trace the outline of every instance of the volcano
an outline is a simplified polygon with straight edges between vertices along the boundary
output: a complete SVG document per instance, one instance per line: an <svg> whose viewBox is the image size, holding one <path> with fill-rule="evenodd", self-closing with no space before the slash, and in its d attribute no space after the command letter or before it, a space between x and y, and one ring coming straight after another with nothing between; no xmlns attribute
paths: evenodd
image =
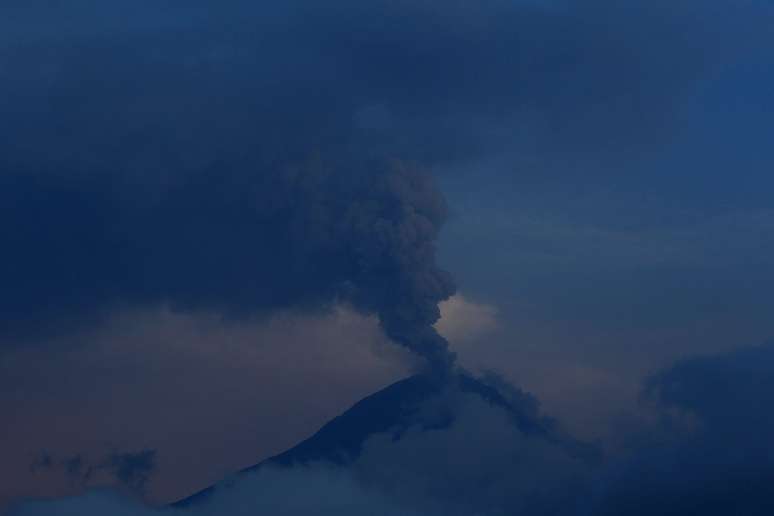
<svg viewBox="0 0 774 516"><path fill-rule="evenodd" d="M400 443L409 432L420 433L437 432L452 428L460 422L461 415L454 402L461 396L473 400L499 413L517 434L535 444L551 447L574 460L589 463L597 461L599 453L593 447L572 438L561 430L554 420L540 415L537 404L529 395L514 389L506 395L502 388L466 373L457 373L441 380L427 375L412 376L397 382L363 399L325 425L312 436L284 452L239 471L228 483L211 486L171 504L174 508L185 508L205 503L218 489L226 489L242 477L267 467L292 468L321 463L344 469L357 462L367 441L377 436L387 436L390 443Z"/></svg>

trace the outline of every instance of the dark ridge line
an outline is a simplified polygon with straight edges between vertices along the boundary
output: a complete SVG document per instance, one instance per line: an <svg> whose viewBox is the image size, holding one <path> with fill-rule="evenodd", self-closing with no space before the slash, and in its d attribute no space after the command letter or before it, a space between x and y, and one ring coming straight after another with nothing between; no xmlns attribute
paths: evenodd
<svg viewBox="0 0 774 516"><path fill-rule="evenodd" d="M290 449L236 472L238 476L255 472L266 466L276 466L284 468L324 461L338 467L344 467L358 457L366 440L372 435L382 433L392 433L394 440L399 440L411 426L420 425L423 430L448 428L455 421L451 411L439 420L428 422L417 421L415 416L421 402L443 391L450 383L427 375L415 375L396 382L383 389L365 397L331 420L309 437ZM598 461L600 453L593 447L565 435L550 418L532 417L512 404L495 388L486 384L467 373L461 372L452 377L461 392L477 395L491 405L505 410L519 430L527 436L538 436L564 448L570 455L585 461ZM183 508L206 501L219 488L230 483L222 482L208 487L170 504L174 508Z"/></svg>

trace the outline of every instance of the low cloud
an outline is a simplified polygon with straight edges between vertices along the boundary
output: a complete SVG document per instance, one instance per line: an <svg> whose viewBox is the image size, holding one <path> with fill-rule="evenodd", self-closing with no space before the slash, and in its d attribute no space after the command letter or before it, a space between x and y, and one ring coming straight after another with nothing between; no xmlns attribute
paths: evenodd
<svg viewBox="0 0 774 516"><path fill-rule="evenodd" d="M478 395L449 390L424 402L411 425L398 435L389 432L374 435L366 441L359 456L344 468L321 463L282 469L262 468L255 472L224 480L206 500L180 509L153 509L105 492L62 500L25 502L11 511L10 516L115 514L137 516L162 514L221 515L273 514L330 516L364 514L433 516L478 514L495 516L525 512L531 514L571 514L588 478L589 462L574 455L560 442L549 439L543 433L527 433L515 424L510 413ZM508 404L532 424L538 422L535 406L525 398L510 397Z"/></svg>
<svg viewBox="0 0 774 516"><path fill-rule="evenodd" d="M602 477L599 494L589 514L610 516L624 514L635 516L699 514L709 516L734 514L765 515L774 512L774 499L770 487L774 481L774 444L770 438L774 429L774 417L770 409L774 400L774 344L742 349L728 353L687 358L651 377L643 392L644 400L659 409L660 421L647 432L636 435L634 451L611 467Z"/></svg>
<svg viewBox="0 0 774 516"><path fill-rule="evenodd" d="M11 516L117 514L121 515L190 514L195 515L288 514L346 515L364 513L382 515L505 515L520 514L584 516L703 514L709 516L733 514L768 515L774 507L770 487L774 477L774 450L770 438L774 423L769 408L774 397L774 346L768 345L725 354L685 359L653 376L643 387L643 400L653 405L660 417L648 428L640 427L629 435L629 446L599 463L570 452L561 442L520 431L501 408L471 394L449 391L425 404L407 429L370 436L358 457L346 467L334 467L320 463L277 470L264 468L248 475L225 480L206 502L176 510L147 508L105 492L71 499L27 502L16 506ZM508 401L531 419L540 417L534 400L517 391Z"/></svg>
<svg viewBox="0 0 774 516"><path fill-rule="evenodd" d="M290 470L262 470L229 489L226 496L215 495L210 504L183 510L153 508L111 492L94 492L83 496L53 501L31 501L23 503L11 509L9 516L158 516L162 515L227 516L283 515L288 516L359 516L366 514L377 516L434 516L399 504L380 493L366 487L348 473L320 466L314 468Z"/></svg>

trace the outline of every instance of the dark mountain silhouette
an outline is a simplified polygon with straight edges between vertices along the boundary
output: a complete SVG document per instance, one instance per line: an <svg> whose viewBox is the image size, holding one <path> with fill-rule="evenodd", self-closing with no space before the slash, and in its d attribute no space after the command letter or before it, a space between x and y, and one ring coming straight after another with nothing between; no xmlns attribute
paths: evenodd
<svg viewBox="0 0 774 516"><path fill-rule="evenodd" d="M287 467L323 462L341 466L345 466L357 459L366 440L373 435L384 433L392 434L392 440L400 440L403 433L410 428L418 427L423 430L442 429L454 424L455 414L451 406L443 406L444 393L455 391L476 396L490 404L505 411L513 423L523 434L538 437L560 446L570 455L590 461L596 460L598 454L593 447L575 440L563 433L553 420L539 415L537 407L528 395L519 392L524 399L509 399L495 387L466 373L460 373L440 380L432 376L418 375L397 382L363 399L342 414L323 426L318 432L289 450L240 471L237 476L256 471L264 466ZM176 502L171 506L180 508L204 502L215 492L217 486L211 486ZM432 403L434 410L427 414L425 408Z"/></svg>

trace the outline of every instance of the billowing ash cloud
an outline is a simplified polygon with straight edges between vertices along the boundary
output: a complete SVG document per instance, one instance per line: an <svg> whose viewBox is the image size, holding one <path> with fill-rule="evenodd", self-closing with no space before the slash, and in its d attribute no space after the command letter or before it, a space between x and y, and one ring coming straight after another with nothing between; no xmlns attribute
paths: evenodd
<svg viewBox="0 0 774 516"><path fill-rule="evenodd" d="M183 310L208 309L234 315L265 313L280 307L319 309L340 298L379 315L387 334L435 362L450 362L443 340L430 328L438 316L437 303L453 293L450 279L434 265L433 243L444 217L442 199L410 165L385 162L398 156L429 164L522 148L524 119L532 126L526 142L543 138L585 150L588 139L632 145L664 131L646 129L664 126L674 98L706 67L707 34L686 39L684 30L696 16L688 3L659 2L622 8L609 0L564 5L495 1L476 4L437 2L338 2L336 8L302 0L276 6L242 2L217 7L199 1L162 7L150 2L82 2L78 15L55 6L14 5L1 22L0 62L0 235L2 248L0 334L3 343L47 332L63 332L116 309L166 302Z"/></svg>
<svg viewBox="0 0 774 516"><path fill-rule="evenodd" d="M18 52L0 57L4 79L0 92L4 120L0 128L0 238L4 253L0 270L0 342L5 346L82 328L117 310L162 305L185 311L208 310L230 317L260 316L280 309L325 310L337 302L349 302L359 310L377 314L387 335L443 369L454 360L432 325L439 319L438 303L454 294L453 282L436 264L434 243L446 215L443 199L421 167L395 160L396 152L368 145L353 136L355 115L368 100L352 91L357 81L344 81L331 54L314 50L318 36L291 40L270 31L263 18L299 24L289 11L246 12L260 27L239 26L231 36L214 28L221 13L203 21L194 6L172 15L144 5L150 18L128 16L125 37L106 36L115 14L98 9L65 24L47 23L47 16L16 8L15 22L29 29L25 38L15 38Z"/></svg>
<svg viewBox="0 0 774 516"><path fill-rule="evenodd" d="M214 164L208 169L176 174L166 185L154 178L131 186L132 177L113 173L107 160L103 170L85 174L34 171L5 174L0 203L6 213L1 223L7 251L1 279L5 287L0 302L4 335L32 331L32 326L54 325L57 319L89 318L114 308L166 304L182 310L208 309L239 317L290 308L319 310L337 301L350 302L362 310L378 314L387 335L437 364L450 362L445 341L431 328L439 316L438 303L455 292L451 278L436 266L434 242L446 214L443 199L427 176L414 166L399 162L328 165L319 159L295 164Z"/></svg>

